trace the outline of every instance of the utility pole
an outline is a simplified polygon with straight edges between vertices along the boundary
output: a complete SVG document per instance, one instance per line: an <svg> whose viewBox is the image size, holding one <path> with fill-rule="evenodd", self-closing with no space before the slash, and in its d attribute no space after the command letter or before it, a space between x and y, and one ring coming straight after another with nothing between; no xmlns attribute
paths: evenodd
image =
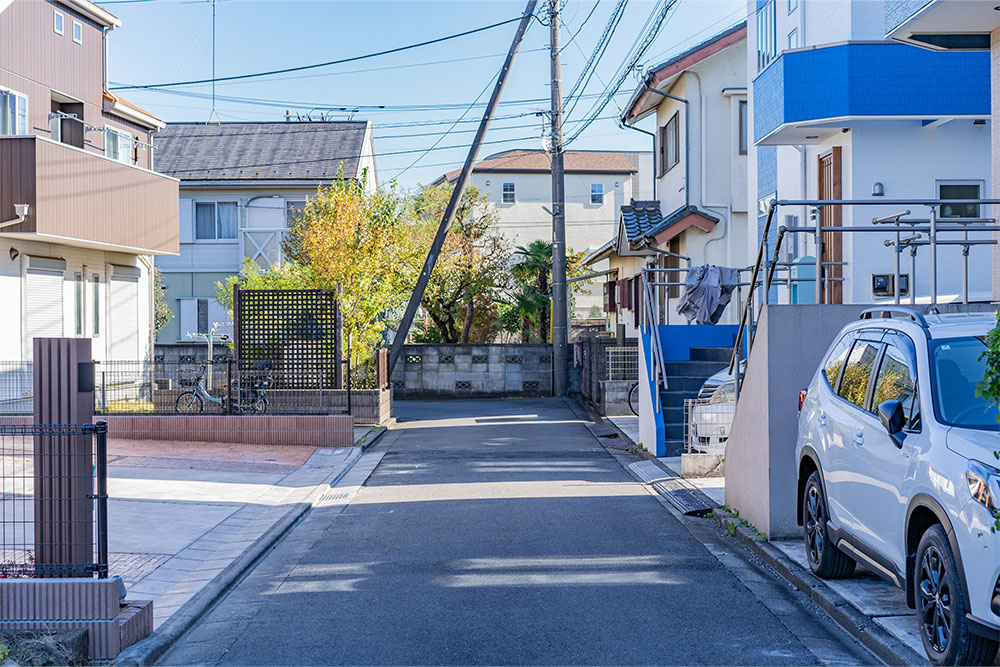
<svg viewBox="0 0 1000 667"><path fill-rule="evenodd" d="M422 299L437 259L439 255L470 175L480 147L505 86L511 67L520 47L523 38L533 18L537 0L528 0L523 14L492 93L462 169L456 181L455 186L420 275L408 303L399 327L395 334L390 349L389 371L390 377L400 355L414 317Z"/></svg>
<svg viewBox="0 0 1000 667"><path fill-rule="evenodd" d="M565 396L568 390L568 298L566 276L565 203L562 102L561 93L561 77L560 0L549 0L551 77L551 150L552 192L552 221L553 225L552 244L553 339L554 395Z"/></svg>

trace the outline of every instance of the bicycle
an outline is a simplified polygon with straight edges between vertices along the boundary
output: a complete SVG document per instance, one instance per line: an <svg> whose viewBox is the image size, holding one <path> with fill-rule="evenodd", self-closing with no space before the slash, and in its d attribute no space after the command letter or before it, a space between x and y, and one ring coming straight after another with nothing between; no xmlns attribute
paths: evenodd
<svg viewBox="0 0 1000 667"><path fill-rule="evenodd" d="M200 369L193 378L194 389L184 391L177 398L175 402L175 412L186 414L203 413L206 400L210 403L219 405L223 413L234 413L241 414L248 412L261 414L267 411L268 401L265 391L271 384L271 377L265 374L262 378L250 380L245 386L239 386L246 381L237 383L236 400L232 400L229 393L220 397L213 397L203 384L207 368L207 363L200 363Z"/></svg>
<svg viewBox="0 0 1000 667"><path fill-rule="evenodd" d="M635 382L631 387L629 391L627 400L630 411L636 416L639 416L638 408L639 404L639 382Z"/></svg>

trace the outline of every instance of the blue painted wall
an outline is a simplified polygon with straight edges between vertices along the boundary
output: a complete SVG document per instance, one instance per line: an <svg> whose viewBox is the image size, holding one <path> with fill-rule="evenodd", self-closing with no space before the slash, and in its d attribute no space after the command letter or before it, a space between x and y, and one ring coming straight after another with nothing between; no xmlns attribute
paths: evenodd
<svg viewBox="0 0 1000 667"><path fill-rule="evenodd" d="M988 52L938 52L901 44L865 44L857 43L784 53L754 81L754 139L759 141L783 124L845 116L864 117L896 116L927 117L954 115L988 115L990 111L990 56Z"/></svg>
<svg viewBox="0 0 1000 667"><path fill-rule="evenodd" d="M659 332L665 361L690 361L690 348L695 347L732 347L734 343L738 325L660 325Z"/></svg>

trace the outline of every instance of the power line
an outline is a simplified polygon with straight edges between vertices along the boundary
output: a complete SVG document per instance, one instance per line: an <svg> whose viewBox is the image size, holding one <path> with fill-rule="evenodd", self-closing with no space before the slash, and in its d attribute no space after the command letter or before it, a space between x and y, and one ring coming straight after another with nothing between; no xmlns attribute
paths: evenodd
<svg viewBox="0 0 1000 667"><path fill-rule="evenodd" d="M565 98L566 102L570 107L565 114L566 118L575 110L578 100L574 96L582 96L598 63L606 51L613 35L623 16L628 0L618 0L591 55L587 60L578 78Z"/></svg>
<svg viewBox="0 0 1000 667"><path fill-rule="evenodd" d="M207 79L140 85L130 84L114 86L113 90L132 89L154 89L226 81L242 80L278 74L282 74L313 69L356 61L391 54L447 41L474 34L519 21L523 18L519 16L510 19L458 33L409 45L353 57L313 64L262 72Z"/></svg>
<svg viewBox="0 0 1000 667"><path fill-rule="evenodd" d="M560 52L566 49L570 44L574 42L577 37L595 12L599 3L599 0L595 0L593 5L590 11L571 38L561 47Z"/></svg>

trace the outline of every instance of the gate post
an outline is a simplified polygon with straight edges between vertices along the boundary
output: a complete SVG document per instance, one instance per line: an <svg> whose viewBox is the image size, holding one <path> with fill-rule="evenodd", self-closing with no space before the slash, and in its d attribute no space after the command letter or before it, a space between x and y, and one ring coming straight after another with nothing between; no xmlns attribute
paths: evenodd
<svg viewBox="0 0 1000 667"><path fill-rule="evenodd" d="M34 521L36 570L40 576L92 577L86 566L94 562L93 522L93 438L91 434L64 434L48 432L34 436ZM91 338L34 338L33 342L34 388L34 424L92 425L94 413L94 367L91 351Z"/></svg>

